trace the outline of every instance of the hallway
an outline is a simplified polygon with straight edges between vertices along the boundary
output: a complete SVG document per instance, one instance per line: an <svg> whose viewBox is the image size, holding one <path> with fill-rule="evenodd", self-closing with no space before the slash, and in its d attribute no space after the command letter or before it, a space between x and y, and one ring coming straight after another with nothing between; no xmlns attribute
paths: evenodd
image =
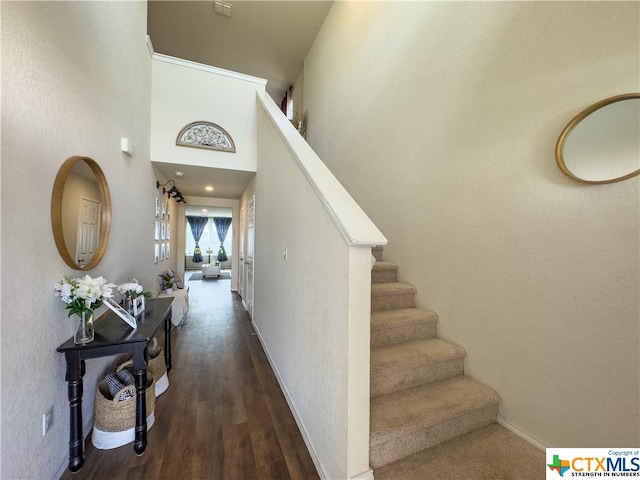
<svg viewBox="0 0 640 480"><path fill-rule="evenodd" d="M86 440L86 462L78 474L64 473L62 479L203 479L258 480L313 479L318 477L312 460L258 339L253 333L250 321L237 294L230 292L230 279L188 280L193 272L187 272L185 286L189 287L190 309L186 324L172 331L172 369L169 375L170 385L167 391L156 400L156 422L148 433L148 446L143 456L137 458L131 444L112 450L97 450L92 446L90 436Z"/></svg>

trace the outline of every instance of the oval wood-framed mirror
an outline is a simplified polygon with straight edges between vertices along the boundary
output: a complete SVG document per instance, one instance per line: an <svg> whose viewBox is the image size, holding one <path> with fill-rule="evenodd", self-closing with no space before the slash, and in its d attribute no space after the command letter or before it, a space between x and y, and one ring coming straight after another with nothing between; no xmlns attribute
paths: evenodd
<svg viewBox="0 0 640 480"><path fill-rule="evenodd" d="M67 265L76 270L90 270L99 264L106 251L111 225L111 199L106 179L99 165L91 158L80 156L73 156L66 160L58 171L53 187L51 205L51 216L53 235L59 254Z"/></svg>
<svg viewBox="0 0 640 480"><path fill-rule="evenodd" d="M640 93L629 93L606 98L586 108L572 119L564 129L558 139L556 146L556 162L561 171L570 178L583 183L594 184L614 183L640 175Z"/></svg>

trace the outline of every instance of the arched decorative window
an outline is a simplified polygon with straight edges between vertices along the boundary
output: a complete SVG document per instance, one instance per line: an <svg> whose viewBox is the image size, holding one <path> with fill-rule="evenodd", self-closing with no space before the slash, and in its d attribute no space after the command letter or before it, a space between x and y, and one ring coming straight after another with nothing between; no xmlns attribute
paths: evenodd
<svg viewBox="0 0 640 480"><path fill-rule="evenodd" d="M231 152L236 153L235 145L231 137L228 132L218 125L207 121L197 121L189 124L182 128L177 137L175 145Z"/></svg>

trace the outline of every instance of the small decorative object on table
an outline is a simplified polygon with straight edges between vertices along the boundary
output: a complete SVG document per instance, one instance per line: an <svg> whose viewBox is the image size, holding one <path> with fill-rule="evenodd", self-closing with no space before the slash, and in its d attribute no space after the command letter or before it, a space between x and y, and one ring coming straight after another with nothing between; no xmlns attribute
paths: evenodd
<svg viewBox="0 0 640 480"><path fill-rule="evenodd" d="M122 307L130 314L134 314L134 300L140 296L143 292L143 288L134 277L130 282L120 284L117 288L119 293L123 294Z"/></svg>
<svg viewBox="0 0 640 480"><path fill-rule="evenodd" d="M101 276L94 279L87 275L85 277L72 279L65 278L55 285L54 290L55 295L60 297L63 302L67 304L66 308L69 310L69 316L74 315L74 342L77 344L83 344L88 343L94 340L93 311L101 306L106 299L112 297L112 290L116 285L109 283Z"/></svg>
<svg viewBox="0 0 640 480"><path fill-rule="evenodd" d="M122 306L114 301L110 297L109 299L105 299L104 304L115 313L128 324L133 330L137 329L137 322L135 317L127 312Z"/></svg>
<svg viewBox="0 0 640 480"><path fill-rule="evenodd" d="M137 316L144 311L145 307L145 298L142 294L133 300L133 316Z"/></svg>

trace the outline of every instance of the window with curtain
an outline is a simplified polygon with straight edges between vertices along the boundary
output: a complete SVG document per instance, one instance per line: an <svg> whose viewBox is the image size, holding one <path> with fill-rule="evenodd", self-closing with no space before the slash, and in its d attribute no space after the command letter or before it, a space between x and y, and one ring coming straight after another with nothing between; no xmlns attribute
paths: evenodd
<svg viewBox="0 0 640 480"><path fill-rule="evenodd" d="M211 261L215 263L220 243L217 231L212 217L211 216L203 231L199 244L205 263L210 258L207 250L212 249ZM188 222L186 222L186 227L185 236L186 240L185 245L185 254L190 255L194 252L195 246L195 242ZM224 246L227 256L231 257L232 253L233 234L232 225L230 225L224 242Z"/></svg>
<svg viewBox="0 0 640 480"><path fill-rule="evenodd" d="M224 245L228 231L232 221L232 219L227 217L214 217L213 219L216 229L220 243L218 248L217 261L222 262L229 260L226 253L226 249Z"/></svg>
<svg viewBox="0 0 640 480"><path fill-rule="evenodd" d="M201 253L201 247L198 245L205 227L208 222L208 217L196 216L191 216L187 215L186 219L189 225L192 237L195 243L195 246L192 259L194 263L201 263L203 260Z"/></svg>

